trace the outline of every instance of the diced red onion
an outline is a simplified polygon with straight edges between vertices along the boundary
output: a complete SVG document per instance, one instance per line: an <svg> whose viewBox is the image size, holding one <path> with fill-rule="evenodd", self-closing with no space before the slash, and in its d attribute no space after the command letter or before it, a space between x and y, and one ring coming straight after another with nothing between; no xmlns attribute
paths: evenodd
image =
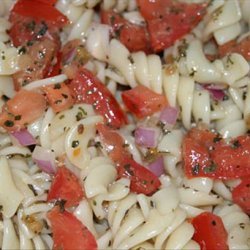
<svg viewBox="0 0 250 250"><path fill-rule="evenodd" d="M164 175L164 166L163 157L159 157L159 158L148 166L148 169L158 177L162 175L163 173Z"/></svg>
<svg viewBox="0 0 250 250"><path fill-rule="evenodd" d="M168 107L165 108L161 111L160 116L160 121L166 124L173 125L175 124L178 117L179 110L177 108L168 106Z"/></svg>
<svg viewBox="0 0 250 250"><path fill-rule="evenodd" d="M223 89L216 88L218 87L215 85L205 85L204 88L209 91L209 92L214 100L220 101L224 99L223 98L225 97L225 91L224 93Z"/></svg>
<svg viewBox="0 0 250 250"><path fill-rule="evenodd" d="M157 132L155 129L143 127L138 127L135 131L135 140L136 144L141 145L139 146L149 147L151 148L156 146Z"/></svg>
<svg viewBox="0 0 250 250"><path fill-rule="evenodd" d="M55 154L51 150L38 146L36 146L32 154L32 157L34 161L39 167L39 168L45 172L50 174L54 174L56 172L55 159Z"/></svg>
<svg viewBox="0 0 250 250"><path fill-rule="evenodd" d="M36 144L36 141L34 137L30 134L28 130L24 129L23 130L12 132L11 133L12 136L17 140L19 144L23 146L27 146Z"/></svg>

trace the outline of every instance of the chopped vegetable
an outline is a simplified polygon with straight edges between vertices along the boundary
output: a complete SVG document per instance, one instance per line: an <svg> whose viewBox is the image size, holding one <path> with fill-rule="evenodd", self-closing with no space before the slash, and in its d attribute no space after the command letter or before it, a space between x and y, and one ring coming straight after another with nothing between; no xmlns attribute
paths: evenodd
<svg viewBox="0 0 250 250"><path fill-rule="evenodd" d="M91 104L97 113L103 116L106 123L110 126L114 128L118 128L127 123L127 119L116 99L103 83L89 71L86 69L82 68L71 82L70 87L77 102L82 103Z"/></svg>
<svg viewBox="0 0 250 250"><path fill-rule="evenodd" d="M158 178L149 170L143 166L134 161L130 154L124 146L124 141L122 137L115 131L113 131L108 127L102 124L98 124L97 129L99 133L105 149L111 159L115 162L118 167L118 177L120 178L125 177L131 179L131 184L130 188L132 192L138 193L142 193L148 195L149 195L157 191L161 184Z"/></svg>
<svg viewBox="0 0 250 250"><path fill-rule="evenodd" d="M192 219L192 223L195 229L195 232L193 238L196 242L198 242L201 248L201 250L213 250L218 249L225 250L229 249L227 243L227 233L224 226L222 221L221 218L216 215L209 212L204 212Z"/></svg>
<svg viewBox="0 0 250 250"><path fill-rule="evenodd" d="M90 231L72 214L64 210L62 212L58 207L54 207L50 212L48 212L47 216L51 224L53 236L53 249L70 250L68 249L81 250L97 250L97 243L94 237Z"/></svg>
<svg viewBox="0 0 250 250"><path fill-rule="evenodd" d="M233 179L243 177L250 175L250 170L249 166L250 162L250 136L247 135L238 137L233 139L228 143L217 134L211 132L207 130L196 129L192 129L188 133L184 139L183 144L183 148L184 166L186 175L190 178L195 177L209 177L215 179Z"/></svg>
<svg viewBox="0 0 250 250"><path fill-rule="evenodd" d="M154 92L148 88L142 85L138 85L138 86L130 90L129 90L122 92L122 99L128 110L138 118L144 118L157 112L162 110L163 108L167 106L167 101L164 95L158 94Z"/></svg>
<svg viewBox="0 0 250 250"><path fill-rule="evenodd" d="M239 185L234 188L232 192L233 199L234 203L238 204L249 216L250 214L250 178L249 176L245 178L244 178Z"/></svg>
<svg viewBox="0 0 250 250"><path fill-rule="evenodd" d="M44 91L48 100L48 101L54 112L59 112L67 109L73 106L74 102L75 102L73 97L69 88L65 83L63 83L59 84L51 85L43 87L43 91Z"/></svg>
<svg viewBox="0 0 250 250"><path fill-rule="evenodd" d="M168 0L137 0L141 14L146 20L148 25L148 29L150 36L151 46L155 52L159 52L173 45L175 41L181 38L188 33L200 22L203 17L205 13L206 4L202 4L188 3L176 1Z"/></svg>
<svg viewBox="0 0 250 250"><path fill-rule="evenodd" d="M38 166L43 171L50 174L54 174L56 172L55 159L55 153L48 149L43 148L39 146L36 146L32 154L32 158L34 161Z"/></svg>
<svg viewBox="0 0 250 250"><path fill-rule="evenodd" d="M19 144L23 146L27 146L36 144L36 142L35 138L31 135L27 129L23 129L19 131L15 131L11 132L11 135L17 140Z"/></svg>
<svg viewBox="0 0 250 250"><path fill-rule="evenodd" d="M57 200L61 201L65 201L65 207L68 207L77 206L79 203L84 197L85 196L82 185L81 185L79 180L75 174L65 167L59 167L57 171L54 179L52 183L51 187L49 191L47 200L50 201Z"/></svg>
<svg viewBox="0 0 250 250"><path fill-rule="evenodd" d="M46 108L46 102L44 97L42 94L31 91L21 90L15 95L12 99L8 100L2 111L0 115L0 126L4 127L8 131L18 131L25 128L26 125L34 121L42 116Z"/></svg>
<svg viewBox="0 0 250 250"><path fill-rule="evenodd" d="M142 127L138 127L135 131L134 136L135 134L135 142L139 145L146 147L152 147L150 148L156 147L157 143L157 130L150 128Z"/></svg>

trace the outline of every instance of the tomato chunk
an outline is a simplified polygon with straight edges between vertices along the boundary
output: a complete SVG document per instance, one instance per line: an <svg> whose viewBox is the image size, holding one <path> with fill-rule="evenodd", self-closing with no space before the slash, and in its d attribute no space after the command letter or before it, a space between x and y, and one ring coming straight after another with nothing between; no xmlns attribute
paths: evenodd
<svg viewBox="0 0 250 250"><path fill-rule="evenodd" d="M230 41L225 44L224 44L221 46L219 46L219 55L220 57L224 57L227 54L234 53L238 53L242 55L247 61L250 61L250 36L249 36L245 38L238 43L234 40Z"/></svg>
<svg viewBox="0 0 250 250"><path fill-rule="evenodd" d="M97 129L105 149L110 158L116 163L118 172L118 178L125 177L131 179L131 184L130 188L132 192L138 193L142 193L148 195L149 195L157 191L161 184L158 178L150 171L146 168L134 161L131 155L124 146L124 140L117 132L102 124L98 124Z"/></svg>
<svg viewBox="0 0 250 250"><path fill-rule="evenodd" d="M233 139L228 143L217 134L211 132L207 130L192 129L185 137L183 143L183 150L184 166L186 175L190 178L195 177L209 177L215 179L233 179L243 177L250 175L250 136L247 135L238 137Z"/></svg>
<svg viewBox="0 0 250 250"><path fill-rule="evenodd" d="M71 81L70 87L72 90L75 98L78 103L85 103L93 105L96 112L104 117L106 123L115 128L118 128L125 124L127 121L126 117L114 96L112 94L100 80L96 77L88 70L83 68L83 69L79 70L75 78Z"/></svg>
<svg viewBox="0 0 250 250"><path fill-rule="evenodd" d="M54 7L51 5L42 1L36 1L18 0L12 9L10 15L11 22L16 14L24 17L28 17L32 18L36 21L41 22L39 21L43 21L59 28L61 28L68 23L68 19Z"/></svg>
<svg viewBox="0 0 250 250"><path fill-rule="evenodd" d="M250 215L250 176L249 176L244 179L243 179L239 185L234 188L232 192L233 198L234 203L238 204L243 210L244 211L249 215Z"/></svg>
<svg viewBox="0 0 250 250"><path fill-rule="evenodd" d="M161 110L162 109L167 105L167 101L164 95L158 94L154 92L148 88L142 85L140 85L132 89L122 92L122 99L128 110L138 118L143 118Z"/></svg>
<svg viewBox="0 0 250 250"><path fill-rule="evenodd" d="M54 112L59 112L65 110L69 108L74 105L74 100L71 94L71 92L69 88L65 83L61 83L61 84L50 85L45 87L43 87L43 90L46 94L48 101Z"/></svg>
<svg viewBox="0 0 250 250"><path fill-rule="evenodd" d="M58 49L57 44L53 41L49 39L45 39L43 40L34 42L31 46L27 47L23 47L25 52L20 56L19 65L19 71L14 74L13 77L14 84L17 91L22 87L33 81L41 79L47 74L51 66L51 62L56 54Z"/></svg>
<svg viewBox="0 0 250 250"><path fill-rule="evenodd" d="M79 203L84 197L84 192L82 187L78 179L70 170L65 167L60 167L56 173L55 177L52 183L51 187L49 191L47 200L49 201L56 200L63 200L67 203L65 203L65 207L77 206Z"/></svg>
<svg viewBox="0 0 250 250"><path fill-rule="evenodd" d="M3 108L2 112L0 115L0 126L4 127L8 131L15 131L19 130L23 128L28 124L35 121L37 119L42 116L45 111L46 107L46 101L43 95L39 93L33 92L34 91L21 90L11 99L9 100Z"/></svg>
<svg viewBox="0 0 250 250"><path fill-rule="evenodd" d="M113 11L102 11L101 15L101 19L102 23L110 25L113 29L113 36L117 37L127 48L130 52L143 51L147 53L151 51L149 40L149 35L145 26L141 26L134 24L131 23L121 16Z"/></svg>
<svg viewBox="0 0 250 250"><path fill-rule="evenodd" d="M71 249L80 250L97 250L97 243L92 233L72 214L66 211L60 211L59 208L55 207L47 215L47 216L51 224L54 244L53 245L53 249L58 249L67 250Z"/></svg>
<svg viewBox="0 0 250 250"><path fill-rule="evenodd" d="M201 20L205 13L206 4L193 4L175 1L169 0L137 0L142 16L146 19L150 36L151 44L152 47L155 52L158 52L173 45L175 41L191 31Z"/></svg>
<svg viewBox="0 0 250 250"><path fill-rule="evenodd" d="M227 233L224 226L222 221L221 218L216 215L209 212L204 212L192 219L192 223L195 229L195 232L193 238L196 242L198 242L201 248L201 250L214 250L216 249L225 250L229 249L227 243Z"/></svg>
<svg viewBox="0 0 250 250"><path fill-rule="evenodd" d="M146 195L150 195L157 191L159 188L161 184L158 178L149 170L143 166L139 164L130 157L122 157L122 158L118 164L118 177L120 178L125 177L130 179L131 181L130 190L133 192L138 193L142 193Z"/></svg>

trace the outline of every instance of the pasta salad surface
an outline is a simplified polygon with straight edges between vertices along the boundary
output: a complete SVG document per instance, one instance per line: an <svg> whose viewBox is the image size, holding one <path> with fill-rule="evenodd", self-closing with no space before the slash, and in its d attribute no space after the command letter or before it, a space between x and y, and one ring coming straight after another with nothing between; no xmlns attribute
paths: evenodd
<svg viewBox="0 0 250 250"><path fill-rule="evenodd" d="M250 249L250 72L250 0L1 0L0 5L0 207L0 249L92 249L202 249Z"/></svg>

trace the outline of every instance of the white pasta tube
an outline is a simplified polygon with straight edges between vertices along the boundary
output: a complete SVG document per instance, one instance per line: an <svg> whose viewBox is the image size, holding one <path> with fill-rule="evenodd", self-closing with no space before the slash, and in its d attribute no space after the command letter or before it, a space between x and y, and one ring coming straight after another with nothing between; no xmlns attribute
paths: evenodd
<svg viewBox="0 0 250 250"><path fill-rule="evenodd" d="M74 214L78 220L80 220L88 229L95 237L97 237L97 233L94 226L93 216L93 212L92 212L91 208L88 203L87 200L82 200L74 211Z"/></svg>
<svg viewBox="0 0 250 250"><path fill-rule="evenodd" d="M159 56L157 55L149 55L148 58L148 66L149 72L150 86L153 91L160 94L162 93L162 71L161 60Z"/></svg>
<svg viewBox="0 0 250 250"><path fill-rule="evenodd" d="M194 81L192 78L185 77L181 77L179 82L178 95L177 93L178 102L181 108L181 115L184 127L188 129L191 127L191 114L193 102Z"/></svg>
<svg viewBox="0 0 250 250"><path fill-rule="evenodd" d="M108 25L100 24L95 24L91 26L88 32L88 34L86 42L86 47L90 54L95 58L102 61L107 61L108 52L109 44L109 38L110 28Z"/></svg>
<svg viewBox="0 0 250 250"><path fill-rule="evenodd" d="M86 178L84 186L85 188L86 195L89 199L99 194L106 193L107 193L107 189L109 184L113 182L116 178L117 175L116 170L114 166L110 164L104 164L100 166L93 169Z"/></svg>
<svg viewBox="0 0 250 250"><path fill-rule="evenodd" d="M134 70L135 76L138 82L143 85L149 88L150 88L149 70L149 67L146 54L140 51L139 52L133 53L131 55L134 63Z"/></svg>
<svg viewBox="0 0 250 250"><path fill-rule="evenodd" d="M65 146L66 154L70 161L72 163L76 166L81 169L85 168L88 163L89 163L91 156L87 149L88 144L90 139L94 137L96 132L95 125L103 120L104 119L100 116L91 116L77 122L67 133L65 140Z"/></svg>
<svg viewBox="0 0 250 250"><path fill-rule="evenodd" d="M165 249L173 250L174 249L176 250L181 249L187 244L192 237L194 233L194 227L189 223L185 222L177 228L170 236L167 242Z"/></svg>
<svg viewBox="0 0 250 250"><path fill-rule="evenodd" d="M200 90L200 91L195 90L194 92L193 101L193 113L195 120L197 123L200 122L207 124L211 123L210 122L211 113L210 104L210 97L208 91L204 90Z"/></svg>
<svg viewBox="0 0 250 250"><path fill-rule="evenodd" d="M89 9L87 9L82 15L79 19L73 26L69 35L68 40L69 41L75 39L82 39L84 36L91 23L94 14L93 10Z"/></svg>
<svg viewBox="0 0 250 250"><path fill-rule="evenodd" d="M218 8L212 13L211 18L206 27L204 31L204 36L207 37L213 32L219 29L230 25L237 22L241 19L241 12L239 4L237 0L231 0L229 1L225 1L224 5L223 5Z"/></svg>
<svg viewBox="0 0 250 250"><path fill-rule="evenodd" d="M168 65L164 67L163 68L163 73L162 71L163 79L163 88L167 99L170 106L175 107L176 105L177 96L179 81L179 73L176 65L172 64L173 65Z"/></svg>
<svg viewBox="0 0 250 250"><path fill-rule="evenodd" d="M160 190L153 195L152 200L154 201L156 209L160 212L160 214L164 215L176 209L179 203L179 196L178 191L174 186L170 186Z"/></svg>
<svg viewBox="0 0 250 250"><path fill-rule="evenodd" d="M134 246L145 241L154 237L160 234L163 230L169 226L174 217L174 213L169 213L163 216L159 214L159 213L156 209L152 209L146 222L133 234L122 242L117 248L120 249L129 249Z"/></svg>
<svg viewBox="0 0 250 250"><path fill-rule="evenodd" d="M117 40L116 39L112 39L110 43L109 52L109 63L118 69L126 79L127 83L132 87L134 87L136 86L136 82L134 77L133 66L129 59L130 54L126 47Z"/></svg>
<svg viewBox="0 0 250 250"><path fill-rule="evenodd" d="M3 223L3 232L2 249L5 250L13 250L20 249L19 240L16 234L14 226L11 220L11 219L4 218Z"/></svg>
<svg viewBox="0 0 250 250"><path fill-rule="evenodd" d="M0 157L0 165L1 169L0 174L0 204L2 207L3 211L3 215L8 218L11 218L15 213L19 205L23 199L24 198L21 192L17 189L13 180L11 172L6 158L2 157Z"/></svg>
<svg viewBox="0 0 250 250"><path fill-rule="evenodd" d="M138 208L133 208L131 209L130 209L123 223L116 234L114 235L114 239L113 248L117 248L120 243L128 237L132 232L134 230L138 227L144 222L144 218L141 212Z"/></svg>

